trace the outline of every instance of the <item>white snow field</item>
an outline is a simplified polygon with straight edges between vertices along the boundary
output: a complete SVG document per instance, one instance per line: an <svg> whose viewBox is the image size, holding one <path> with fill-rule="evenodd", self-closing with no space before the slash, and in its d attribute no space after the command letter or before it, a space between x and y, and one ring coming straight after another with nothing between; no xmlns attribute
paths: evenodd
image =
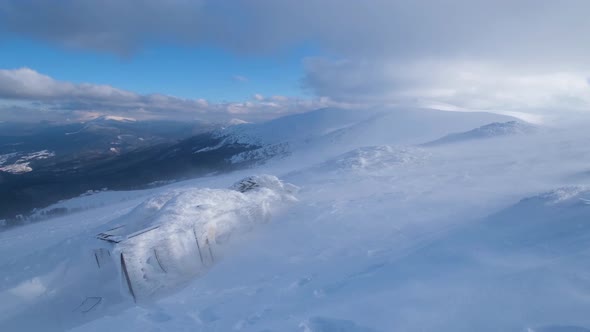
<svg viewBox="0 0 590 332"><path fill-rule="evenodd" d="M590 141L583 123L576 127L531 126L503 115L426 110L358 112L323 110L260 124L243 124L224 130L237 135L230 139L288 145L289 152L263 165L233 173L201 178L143 191L98 193L55 204L80 211L72 214L0 232L0 331L192 331L313 332L466 331L590 332L590 204ZM453 137L430 145L442 137Z"/></svg>

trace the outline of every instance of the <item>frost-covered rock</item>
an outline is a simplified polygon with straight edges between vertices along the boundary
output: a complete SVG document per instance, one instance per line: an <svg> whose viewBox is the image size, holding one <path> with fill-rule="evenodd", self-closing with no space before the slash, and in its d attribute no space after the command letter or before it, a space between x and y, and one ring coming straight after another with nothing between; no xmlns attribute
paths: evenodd
<svg viewBox="0 0 590 332"><path fill-rule="evenodd" d="M384 145L382 146L373 146L358 148L336 157L321 164L314 168L315 172L319 170L330 172L364 172L377 173L386 171L401 165L419 163L429 156L423 149L411 147L397 147Z"/></svg>
<svg viewBox="0 0 590 332"><path fill-rule="evenodd" d="M291 153L290 146L288 143L281 143L279 144L269 145L256 149L239 153L233 156L229 159L230 163L234 164L247 163L258 163L265 162L273 158L283 158L287 156Z"/></svg>
<svg viewBox="0 0 590 332"><path fill-rule="evenodd" d="M176 286L203 273L224 255L224 245L229 243L230 239L253 229L258 225L268 222L272 216L281 209L296 201L294 196L297 187L282 182L274 176L262 175L249 177L238 182L229 189L206 189L202 188L175 190L150 198L128 214L109 224L107 229L99 234L100 239L114 244L114 257L124 270L130 290L136 299L140 299L152 296L161 290Z"/></svg>
<svg viewBox="0 0 590 332"><path fill-rule="evenodd" d="M298 191L298 187L291 184L285 183L279 180L277 177L268 175L257 175L253 176L247 177L233 184L230 189L238 191L244 193L262 188L266 188L289 194L294 194Z"/></svg>
<svg viewBox="0 0 590 332"><path fill-rule="evenodd" d="M406 147L378 146L366 147L353 150L340 156L333 160L326 163L326 166L332 165L339 169L356 170L373 170L386 168L398 164L402 164L414 162L421 160L425 157L425 153L421 149Z"/></svg>

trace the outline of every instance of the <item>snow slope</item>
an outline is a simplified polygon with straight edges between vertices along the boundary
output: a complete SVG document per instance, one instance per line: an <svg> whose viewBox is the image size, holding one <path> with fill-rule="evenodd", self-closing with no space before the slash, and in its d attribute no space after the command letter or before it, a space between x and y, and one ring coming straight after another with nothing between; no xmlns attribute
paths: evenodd
<svg viewBox="0 0 590 332"><path fill-rule="evenodd" d="M399 144L416 144L438 138L451 132L467 130L493 122L515 120L511 117L489 113L465 113L442 111L426 109L386 109L365 120L348 127L329 133L323 140L328 141L349 147L363 145Z"/></svg>
<svg viewBox="0 0 590 332"><path fill-rule="evenodd" d="M535 128L533 125L526 123L515 121L511 121L509 122L488 124L466 132L450 134L431 142L424 144L433 146L434 145L454 143L458 143L470 140L482 139L506 136L511 135L528 134L534 132Z"/></svg>
<svg viewBox="0 0 590 332"><path fill-rule="evenodd" d="M255 124L250 123L228 127L218 132L219 137L226 137L230 140L236 142L262 145L296 141L303 141L316 137L326 135L339 129L344 128L369 118L378 112L375 110L354 110L334 109L328 108L311 112L287 116L266 122Z"/></svg>
<svg viewBox="0 0 590 332"><path fill-rule="evenodd" d="M377 109L361 110L326 109L290 116L259 124L248 124L228 127L216 134L225 138L222 145L234 143L249 144L263 147L238 156L235 161L254 160L262 160L266 161L274 156L281 158L293 154L295 159L306 159L318 162L327 157L343 153L351 149L371 145L404 144L417 144L426 142L456 131L464 131L493 122L502 122L515 121L513 117L488 113L464 113L422 109L375 108Z"/></svg>
<svg viewBox="0 0 590 332"><path fill-rule="evenodd" d="M589 331L590 319L586 312L590 302L589 248L590 232L590 177L579 176L590 169L590 150L586 132L566 129L541 130L525 135L511 135L432 147L415 145L459 131L468 131L496 121L496 116L472 114L458 124L453 120L467 113L454 113L446 124L446 113L412 131L353 137L351 133L370 133L387 127L377 120L363 120L351 126L339 137L332 128L302 144L284 159L239 172L175 183L159 189L122 193L103 192L59 204L84 207L80 212L0 233L0 331L65 331L303 331L307 332L414 331L521 331L554 332ZM195 238L182 239L187 229L199 225L198 229L232 229L231 236L215 238L215 251L221 254L215 264L201 270ZM128 269L144 275L132 276L133 283L146 289L133 302L116 254L128 250L138 255L137 264ZM249 185L231 186L236 180L255 174L274 174L268 188L252 196L239 192ZM122 224L134 226L115 234L127 240L114 244L95 239L95 235ZM115 257L110 267L97 268L97 261L109 262L108 258L92 256L99 242ZM334 146L330 155L318 153L322 144ZM128 237L153 226L161 227L136 237ZM162 248L159 263L152 254L154 249ZM209 217L230 210L229 218ZM272 211L268 222L259 211ZM166 256L173 252L181 264ZM415 116L430 118L431 111ZM403 119L394 114L379 117ZM440 127L428 134L437 121ZM307 152L315 158L302 158Z"/></svg>

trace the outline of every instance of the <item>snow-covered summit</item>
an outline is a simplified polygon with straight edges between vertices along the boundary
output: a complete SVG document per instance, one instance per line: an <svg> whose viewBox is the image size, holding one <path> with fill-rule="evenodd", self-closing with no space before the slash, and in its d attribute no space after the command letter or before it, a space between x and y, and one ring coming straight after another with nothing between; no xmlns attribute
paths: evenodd
<svg viewBox="0 0 590 332"><path fill-rule="evenodd" d="M447 135L441 138L425 144L425 146L431 146L443 144L463 142L473 140L508 136L512 135L527 134L535 132L536 128L534 125L519 121L510 121L508 122L495 122L461 133L455 133Z"/></svg>
<svg viewBox="0 0 590 332"><path fill-rule="evenodd" d="M226 137L229 142L257 145L275 144L285 142L304 141L316 137L325 135L336 130L358 122L371 116L375 112L370 110L365 111L361 110L351 110L327 108L300 114L292 115L261 123L252 123L237 125L225 128L217 132L218 137Z"/></svg>
<svg viewBox="0 0 590 332"><path fill-rule="evenodd" d="M352 110L348 109L325 109L289 116L258 124L250 124L234 126L218 131L217 135L226 137L232 141L262 145L284 142L302 142L315 143L325 142L369 145L413 142L417 142L425 137L434 137L462 129L465 130L494 121L510 121L515 119L502 115L487 113L465 113L423 109L386 108L382 109Z"/></svg>
<svg viewBox="0 0 590 332"><path fill-rule="evenodd" d="M253 150L234 157L231 162L239 162L251 160L260 160L265 161L277 156L283 157L294 153L297 158L308 158L311 153L319 153L328 156L334 156L356 148L367 146L390 145L410 145L422 143L453 132L466 130L493 122L506 122L514 120L512 117L488 113L465 113L425 109L390 108L356 109L336 109L330 108L285 117L263 123L236 125L219 130L214 134L223 141L216 148L233 144L244 144L257 147Z"/></svg>

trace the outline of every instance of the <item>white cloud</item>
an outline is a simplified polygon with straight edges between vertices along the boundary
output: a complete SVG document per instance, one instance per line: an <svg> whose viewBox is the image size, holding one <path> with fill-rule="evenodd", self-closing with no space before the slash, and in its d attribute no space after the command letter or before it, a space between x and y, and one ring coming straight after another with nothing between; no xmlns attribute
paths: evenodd
<svg viewBox="0 0 590 332"><path fill-rule="evenodd" d="M226 121L236 114L250 121L268 119L286 114L308 111L316 108L341 105L324 98L306 100L284 97L273 97L268 100L260 95L252 101L238 102L212 103L204 99L188 99L159 94L143 95L106 85L98 85L89 83L77 84L57 80L28 68L6 70L0 69L0 120L25 121L38 121L43 119L55 121L82 121L105 115L128 117L139 119L157 119L161 118L181 120L188 119L211 121Z"/></svg>
<svg viewBox="0 0 590 332"><path fill-rule="evenodd" d="M59 100L65 98L71 99L78 98L84 100L98 100L105 99L132 102L136 102L142 99L140 95L125 90L117 89L107 85L84 84L73 84L68 82L58 81L48 76L39 73L29 68L11 69L10 70L0 69L0 97L7 99L20 99ZM157 95L150 98L158 99Z"/></svg>
<svg viewBox="0 0 590 332"><path fill-rule="evenodd" d="M323 58L306 59L306 71L305 86L319 95L326 96L341 102L358 102L378 104L426 104L441 103L464 109L539 112L566 111L590 111L590 87L587 74L579 71L552 71L550 67L546 71L532 70L513 67L503 67L496 64L479 61L413 61L404 63L393 61L373 61L331 60Z"/></svg>

